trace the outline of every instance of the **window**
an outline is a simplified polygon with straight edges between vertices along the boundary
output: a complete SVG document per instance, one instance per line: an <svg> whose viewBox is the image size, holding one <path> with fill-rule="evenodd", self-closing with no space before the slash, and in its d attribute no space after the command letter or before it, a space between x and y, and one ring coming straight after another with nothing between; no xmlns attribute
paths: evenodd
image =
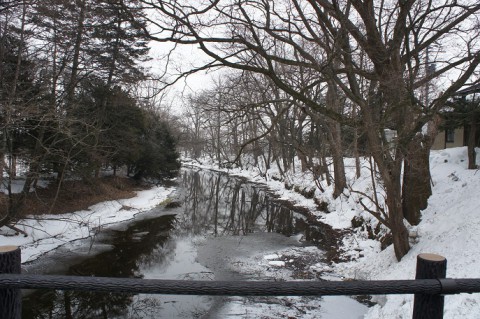
<svg viewBox="0 0 480 319"><path fill-rule="evenodd" d="M455 130L453 129L447 129L446 132L446 142L449 143L453 143L455 140Z"/></svg>

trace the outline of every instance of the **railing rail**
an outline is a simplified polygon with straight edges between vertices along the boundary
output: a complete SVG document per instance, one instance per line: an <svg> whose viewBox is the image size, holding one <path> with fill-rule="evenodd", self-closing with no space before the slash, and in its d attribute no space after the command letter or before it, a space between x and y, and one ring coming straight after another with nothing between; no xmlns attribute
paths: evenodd
<svg viewBox="0 0 480 319"><path fill-rule="evenodd" d="M20 274L20 249L12 246L0 246L0 318L17 319L21 318L21 298L20 289L38 289L79 290L101 292L190 295L256 296L323 296L346 295L415 294L412 318L417 319L443 319L444 295L464 293L480 293L480 279L457 279L445 278L446 270L446 259L441 256L430 254L420 254L417 258L416 280L340 281L201 281L124 278L38 275Z"/></svg>
<svg viewBox="0 0 480 319"><path fill-rule="evenodd" d="M150 294L190 295L256 296L324 296L347 295L373 295L396 294L422 294L439 295L465 293L480 293L480 279L433 279L399 280L355 281L285 281L281 282L271 281L209 281L173 280L97 277L14 274L0 274L0 288L23 289L40 289L77 290L103 292L119 292Z"/></svg>

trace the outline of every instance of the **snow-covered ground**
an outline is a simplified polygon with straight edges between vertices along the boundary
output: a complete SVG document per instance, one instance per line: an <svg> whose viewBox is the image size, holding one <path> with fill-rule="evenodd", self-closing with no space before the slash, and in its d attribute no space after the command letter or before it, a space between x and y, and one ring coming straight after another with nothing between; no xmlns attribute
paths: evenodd
<svg viewBox="0 0 480 319"><path fill-rule="evenodd" d="M444 256L447 260L447 277L456 278L480 278L480 248L480 200L480 174L478 170L467 170L467 155L466 148L457 148L432 152L430 163L433 187L433 194L429 200L429 205L422 215L422 221L418 226L410 228L417 236L409 253L398 263L394 256L393 247L389 247L380 253L374 249L367 249L363 251L364 256L353 262L337 265L336 269L343 272L347 276L359 279L414 279L416 256L421 253L434 253ZM413 295L390 295L382 298L376 298L379 305L372 308L365 318L411 318L413 303ZM444 318L480 318L480 294L461 294L445 297L445 309Z"/></svg>
<svg viewBox="0 0 480 319"><path fill-rule="evenodd" d="M15 235L15 232L5 227L0 230L0 245L12 245L21 247L22 263L34 260L43 254L58 247L77 239L92 237L93 238L100 228L123 221L131 219L137 214L148 210L163 202L174 189L159 186L146 190L138 191L136 196L132 198L99 203L88 208L88 210L78 211L73 213L58 215L45 215L28 218L21 221L15 226L29 234L27 237L20 235Z"/></svg>
<svg viewBox="0 0 480 319"><path fill-rule="evenodd" d="M400 262L396 261L392 246L382 251L379 242L368 239L365 231L357 229L344 238L341 249L344 255L350 257L352 261L330 265L329 269L334 273L348 278L372 280L377 279L413 279L417 255L421 253L435 253L445 256L448 262L447 277L458 278L480 278L480 268L477 264L480 260L480 206L480 173L476 170L467 170L467 158L466 147L431 152L431 168L433 188L433 194L429 200L429 205L422 215L422 222L416 227L409 226L409 230L413 234L411 251ZM165 200L173 190L160 187L155 187L150 190L139 192L137 197L125 200L105 202L92 206L88 210L60 216L43 216L42 220L28 219L22 220L19 227L24 227L30 237L14 236L12 232L4 228L0 230L0 245L16 245L22 247L22 258L24 262L37 258L45 252L74 239L93 236L99 227L133 218L134 215L153 207ZM317 188L314 196L328 203L329 213L318 211L317 206L312 199L306 199L293 189L313 189L315 185L309 173L303 173L298 169L288 177L287 184L297 186L290 190L285 189L285 183L272 178L278 174L274 170L268 171L266 175L260 174L258 168L247 170L233 169L225 170L231 174L244 176L250 180L267 184L269 188L283 198L294 202L300 206L308 207L319 219L337 229L350 228L352 217L361 216L375 227L376 221L369 215L359 209L358 196L353 190L369 193L373 190L367 162L362 163L363 170L361 179L354 180L353 160L345 159L351 191L336 199L331 196L333 190L325 185L326 192L322 194ZM413 303L413 295L388 295L374 298L378 304L370 309L364 318L411 318ZM462 294L445 297L445 318L480 318L480 294ZM270 254L262 257L262 263L268 266L282 268L283 264ZM202 166L192 160L191 165L213 168L206 160ZM239 302L238 306L245 310L245 304ZM375 188L381 197L381 187ZM312 265L314 270L319 265Z"/></svg>

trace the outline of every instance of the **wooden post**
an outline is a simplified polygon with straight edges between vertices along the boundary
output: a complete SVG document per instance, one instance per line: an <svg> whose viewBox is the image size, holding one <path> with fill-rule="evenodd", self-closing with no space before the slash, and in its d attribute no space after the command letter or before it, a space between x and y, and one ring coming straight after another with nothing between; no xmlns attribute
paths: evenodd
<svg viewBox="0 0 480 319"><path fill-rule="evenodd" d="M413 319L442 319L444 310L444 296L437 294L415 294L414 298ZM421 254L417 256L416 279L442 279L446 277L446 269L447 261L445 257L434 254Z"/></svg>
<svg viewBox="0 0 480 319"><path fill-rule="evenodd" d="M2 289L0 286L0 318L19 319L21 318L21 304L22 298L20 289ZM0 246L0 273L21 274L21 250L16 246Z"/></svg>

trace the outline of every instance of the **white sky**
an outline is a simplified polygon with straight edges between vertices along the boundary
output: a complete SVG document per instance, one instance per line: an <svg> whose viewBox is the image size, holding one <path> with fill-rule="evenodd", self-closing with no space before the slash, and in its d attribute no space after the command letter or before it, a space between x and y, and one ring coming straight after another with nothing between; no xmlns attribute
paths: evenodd
<svg viewBox="0 0 480 319"><path fill-rule="evenodd" d="M169 51L174 47L171 44L150 42L151 50L150 54L153 59L146 64L149 71L157 75L165 73L167 57L169 54L170 64L166 72L167 78L173 79L183 72L202 65L206 60L206 55L193 45L179 45L173 52ZM180 113L184 105L186 98L190 95L195 94L204 89L207 89L213 86L213 78L216 72L211 70L209 71L200 71L190 75L177 81L168 91L167 97L172 104L174 113Z"/></svg>

